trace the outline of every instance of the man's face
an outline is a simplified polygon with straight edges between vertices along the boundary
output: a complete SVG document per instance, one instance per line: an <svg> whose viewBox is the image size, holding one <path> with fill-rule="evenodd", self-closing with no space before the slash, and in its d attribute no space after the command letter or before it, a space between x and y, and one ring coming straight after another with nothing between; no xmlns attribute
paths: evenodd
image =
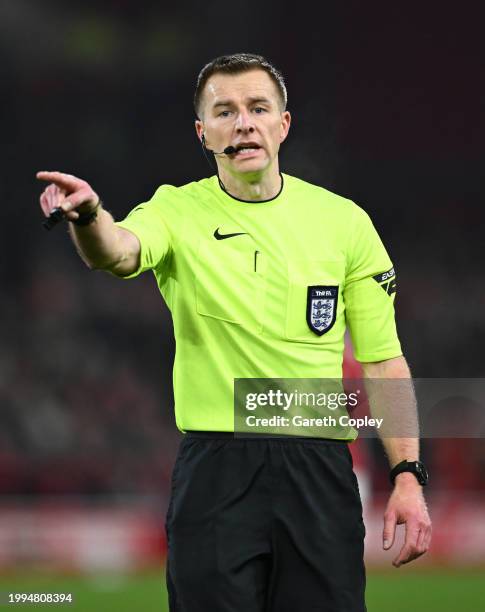
<svg viewBox="0 0 485 612"><path fill-rule="evenodd" d="M289 129L291 117L288 111L282 112L277 88L271 78L264 70L256 69L233 75L217 73L209 78L203 91L201 105L201 120L196 121L196 128L199 139L205 134L206 146L210 149L221 153L229 144L236 148L238 152L228 155L219 155L215 158L222 167L233 174L262 173L276 159L280 145L286 137Z"/></svg>

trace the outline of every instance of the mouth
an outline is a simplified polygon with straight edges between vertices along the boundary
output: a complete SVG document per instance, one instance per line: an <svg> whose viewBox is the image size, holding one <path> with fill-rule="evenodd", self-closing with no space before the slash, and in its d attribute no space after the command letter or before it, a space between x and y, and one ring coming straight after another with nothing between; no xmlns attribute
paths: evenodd
<svg viewBox="0 0 485 612"><path fill-rule="evenodd" d="M246 157L250 156L256 153L260 149L261 149L260 145L254 142L245 142L239 143L236 147L236 151L235 156Z"/></svg>

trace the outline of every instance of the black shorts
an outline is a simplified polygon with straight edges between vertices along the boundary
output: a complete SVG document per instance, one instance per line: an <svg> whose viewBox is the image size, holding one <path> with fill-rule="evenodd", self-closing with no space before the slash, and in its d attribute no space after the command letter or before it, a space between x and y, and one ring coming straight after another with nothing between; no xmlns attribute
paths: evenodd
<svg viewBox="0 0 485 612"><path fill-rule="evenodd" d="M337 441L296 438L234 438L233 434L199 433L186 434L181 444L172 477L172 493L166 523L168 546L167 578L170 612L364 612L365 571L363 560L364 528L360 498L347 443Z"/></svg>

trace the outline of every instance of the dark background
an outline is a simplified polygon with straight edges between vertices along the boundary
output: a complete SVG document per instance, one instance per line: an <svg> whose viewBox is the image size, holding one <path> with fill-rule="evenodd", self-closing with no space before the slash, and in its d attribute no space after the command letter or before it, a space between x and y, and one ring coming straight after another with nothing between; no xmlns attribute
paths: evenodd
<svg viewBox="0 0 485 612"><path fill-rule="evenodd" d="M136 204L149 198L161 183L180 185L212 174L194 134L192 96L200 67L217 55L242 51L262 53L286 76L293 126L281 153L281 170L351 198L369 212L398 270L397 317L402 345L415 377L485 377L483 256L484 208L484 70L483 13L478 4L337 2L286 6L274 3L166 2L19 0L0 3L1 152L0 299L0 493L11 496L28 493L151 494L166 491L175 445L171 373L174 347L170 316L149 273L128 283L85 268L70 243L65 224L48 233L42 229L38 197L43 187L34 180L37 169L64 170L88 180L118 220Z"/></svg>

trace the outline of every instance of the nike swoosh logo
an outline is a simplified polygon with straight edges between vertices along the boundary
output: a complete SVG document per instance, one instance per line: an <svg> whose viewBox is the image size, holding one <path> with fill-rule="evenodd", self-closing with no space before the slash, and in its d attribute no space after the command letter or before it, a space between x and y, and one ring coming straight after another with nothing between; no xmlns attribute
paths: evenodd
<svg viewBox="0 0 485 612"><path fill-rule="evenodd" d="M218 240L221 240L241 235L247 235L247 233L243 232L224 234L220 234L219 232L219 228L217 228L214 233L214 237Z"/></svg>

